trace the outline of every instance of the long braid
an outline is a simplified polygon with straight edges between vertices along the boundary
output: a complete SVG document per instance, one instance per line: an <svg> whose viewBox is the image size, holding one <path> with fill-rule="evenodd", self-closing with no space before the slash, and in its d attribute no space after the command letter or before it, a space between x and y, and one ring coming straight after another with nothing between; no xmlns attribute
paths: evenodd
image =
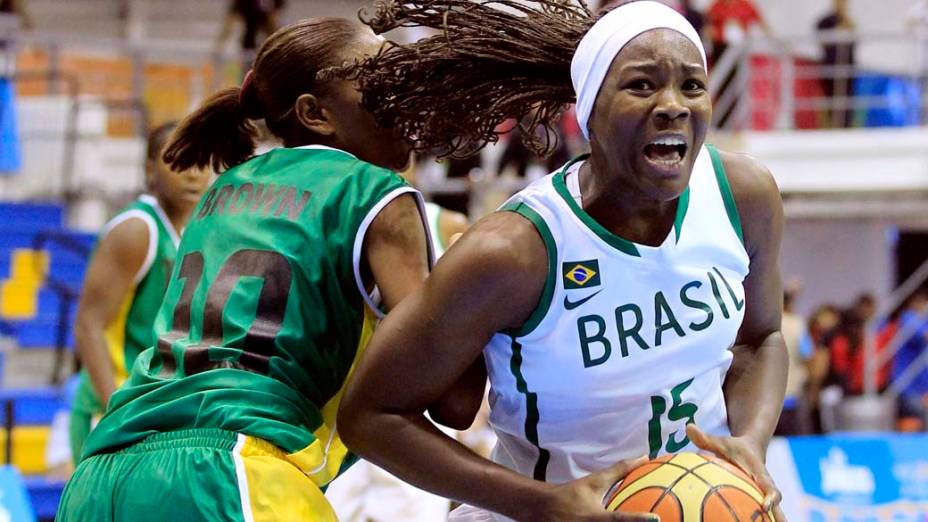
<svg viewBox="0 0 928 522"><path fill-rule="evenodd" d="M514 0L378 0L372 11L362 10L361 20L379 34L400 27L426 27L438 30L439 34L411 44L387 47L353 71L360 83L364 106L374 114L380 124L414 139L416 150L437 151L439 156L465 157L474 154L487 144L498 140L500 124L511 117L519 121L528 145L541 154L549 153L556 145L555 125L564 108L576 100L570 78L570 63L577 44L596 18L583 1L537 0L529 2Z"/></svg>

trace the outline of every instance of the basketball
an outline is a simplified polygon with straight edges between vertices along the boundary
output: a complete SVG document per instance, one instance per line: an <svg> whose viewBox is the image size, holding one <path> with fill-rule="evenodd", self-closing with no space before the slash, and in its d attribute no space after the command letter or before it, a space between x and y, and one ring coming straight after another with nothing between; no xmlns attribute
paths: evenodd
<svg viewBox="0 0 928 522"><path fill-rule="evenodd" d="M606 508L613 511L653 513L659 515L663 522L772 522L774 518L770 512L765 513L762 507L763 495L750 477L732 464L712 456L691 453L662 456L635 469L613 487L606 496Z"/></svg>

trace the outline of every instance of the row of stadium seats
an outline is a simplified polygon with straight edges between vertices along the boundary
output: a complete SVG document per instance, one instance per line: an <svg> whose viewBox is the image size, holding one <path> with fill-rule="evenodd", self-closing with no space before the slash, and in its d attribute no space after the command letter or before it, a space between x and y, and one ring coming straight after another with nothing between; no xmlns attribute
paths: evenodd
<svg viewBox="0 0 928 522"><path fill-rule="evenodd" d="M72 327L76 311L77 299L95 236L69 231L65 226L64 208L58 205L19 203L0 203L0 335L12 337L20 348L50 348L58 345L59 329L65 327L66 347L73 346ZM63 485L61 480L49 476L48 452L51 426L56 415L65 408L64 387L18 389L0 388L0 414L4 420L0 429L0 463L10 462L21 475L35 516L40 520L49 520L53 518ZM4 353L0 351L0 376L2 371ZM11 434L8 457L7 444L10 430ZM63 312L68 315L61 321Z"/></svg>
<svg viewBox="0 0 928 522"><path fill-rule="evenodd" d="M0 389L0 410L5 418L4 425L12 421L11 465L22 475L27 494L35 515L40 520L49 520L53 518L63 487L62 479L46 476L48 469L46 455L51 431L50 426L55 416L64 406L64 388L30 388L28 389ZM7 428L3 426L0 430L0 464L7 464ZM13 414L7 419L8 411Z"/></svg>
<svg viewBox="0 0 928 522"><path fill-rule="evenodd" d="M0 319L21 348L47 348L57 344L59 323L62 315L62 299L68 298L66 344L72 346L71 326L76 309L76 296L80 288L94 239L92 235L67 231L64 227L64 217L62 206L19 203L1 203L0 208L0 301Z"/></svg>

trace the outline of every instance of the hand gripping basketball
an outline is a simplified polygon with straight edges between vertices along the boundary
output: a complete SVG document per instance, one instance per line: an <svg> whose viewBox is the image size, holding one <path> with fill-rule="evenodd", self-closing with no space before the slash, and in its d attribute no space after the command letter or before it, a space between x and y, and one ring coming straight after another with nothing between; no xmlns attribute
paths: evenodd
<svg viewBox="0 0 928 522"><path fill-rule="evenodd" d="M686 431L688 438L700 449L713 453L737 466L751 476L765 495L763 505L765 510L772 511L777 522L786 522L786 518L779 506L782 496L766 468L764 461L764 451L759 445L748 439L740 437L721 437L709 435L703 432L693 424L687 424Z"/></svg>
<svg viewBox="0 0 928 522"><path fill-rule="evenodd" d="M558 522L564 521L601 522L659 522L659 517L653 514L610 512L605 509L603 499L611 486L622 479L632 470L647 462L647 456L636 459L621 461L607 469L567 483L555 486L551 491L526 520Z"/></svg>

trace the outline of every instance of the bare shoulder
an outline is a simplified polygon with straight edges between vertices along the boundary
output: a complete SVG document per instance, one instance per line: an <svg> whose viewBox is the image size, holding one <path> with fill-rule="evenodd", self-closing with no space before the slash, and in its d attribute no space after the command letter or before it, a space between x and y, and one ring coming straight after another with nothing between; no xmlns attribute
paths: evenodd
<svg viewBox="0 0 928 522"><path fill-rule="evenodd" d="M546 273L547 267L547 253L543 239L533 224L526 218L516 212L495 212L483 218L468 229L455 245L461 244L455 253L449 250L448 259L459 257L478 264L495 273L504 273L508 276L518 277L529 274Z"/></svg>
<svg viewBox="0 0 928 522"><path fill-rule="evenodd" d="M529 316L538 303L544 288L548 268L546 246L539 232L528 219L514 212L496 212L481 219L467 230L437 265L427 284L458 288L482 304L476 308L492 307L499 302L506 310L504 324L496 325L499 329L518 326ZM468 299L463 294L460 299Z"/></svg>
<svg viewBox="0 0 928 522"><path fill-rule="evenodd" d="M780 196L779 189L771 172L758 159L746 154L723 151L719 151L736 202L743 215L750 208L759 207L767 207L780 204Z"/></svg>
<svg viewBox="0 0 928 522"><path fill-rule="evenodd" d="M414 244L418 233L422 230L422 221L415 198L412 194L402 194L391 201L379 212L371 223L369 241L381 241L400 244Z"/></svg>
<svg viewBox="0 0 928 522"><path fill-rule="evenodd" d="M147 254L150 232L148 223L139 217L131 217L121 222L108 231L101 241L98 250L112 253L114 257L128 263L141 265Z"/></svg>
<svg viewBox="0 0 928 522"><path fill-rule="evenodd" d="M771 172L757 159L746 154L719 151L742 224L746 249L752 254L773 238L781 236L783 223L783 207L779 189Z"/></svg>

